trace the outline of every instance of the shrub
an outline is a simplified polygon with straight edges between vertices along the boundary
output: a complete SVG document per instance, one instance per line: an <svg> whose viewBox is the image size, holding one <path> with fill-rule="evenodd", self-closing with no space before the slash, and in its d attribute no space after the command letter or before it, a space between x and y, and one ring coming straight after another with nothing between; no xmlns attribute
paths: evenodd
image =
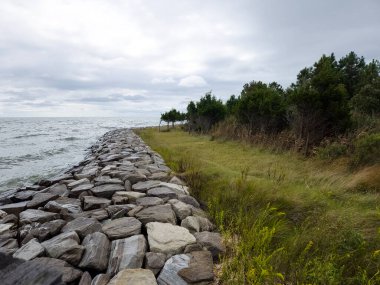
<svg viewBox="0 0 380 285"><path fill-rule="evenodd" d="M355 143L355 150L351 160L351 166L356 167L366 165L371 165L380 162L380 133L376 133L374 134L370 134L358 139Z"/></svg>
<svg viewBox="0 0 380 285"><path fill-rule="evenodd" d="M317 148L317 154L320 158L325 159L335 159L342 156L346 155L348 150L348 146L335 142L323 147L322 146Z"/></svg>

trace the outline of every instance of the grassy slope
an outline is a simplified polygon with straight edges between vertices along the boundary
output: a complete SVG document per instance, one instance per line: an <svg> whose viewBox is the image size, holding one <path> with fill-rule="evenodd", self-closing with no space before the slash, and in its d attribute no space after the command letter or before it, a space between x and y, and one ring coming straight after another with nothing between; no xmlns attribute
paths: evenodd
<svg viewBox="0 0 380 285"><path fill-rule="evenodd" d="M332 163L310 159L305 159L292 153L275 154L268 151L237 142L225 141L211 141L209 136L193 136L181 131L159 132L153 129L146 129L139 132L143 139L154 149L161 153L173 168L179 171L187 170L187 177L195 190L201 190L197 195L208 204L210 212L230 243L230 256L224 260L222 278L226 284L237 284L266 282L270 284L287 282L291 284L343 284L376 284L376 272L380 266L376 251L380 246L378 240L380 195L376 193L353 192L352 186L358 176L348 172L343 161ZM268 207L268 202L279 210ZM258 261L254 258L263 255Z"/></svg>

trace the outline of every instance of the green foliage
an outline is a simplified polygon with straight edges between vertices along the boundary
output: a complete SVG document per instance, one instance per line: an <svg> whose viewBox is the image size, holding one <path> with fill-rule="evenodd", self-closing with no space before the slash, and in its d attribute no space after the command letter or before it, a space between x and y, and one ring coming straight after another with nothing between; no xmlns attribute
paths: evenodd
<svg viewBox="0 0 380 285"><path fill-rule="evenodd" d="M355 143L355 149L351 159L351 165L354 167L365 165L369 165L377 163L380 163L380 133L376 133L374 134L366 135L358 139Z"/></svg>
<svg viewBox="0 0 380 285"><path fill-rule="evenodd" d="M373 115L380 115L380 77L379 77L370 84L364 85L356 95L351 99L350 103L351 107L354 111L362 114Z"/></svg>
<svg viewBox="0 0 380 285"><path fill-rule="evenodd" d="M313 67L300 72L297 83L292 86L288 91L289 95L289 104L294 107L292 115L292 120L291 124L296 136L306 140L306 151L307 153L309 145L314 145L319 143L323 138L335 136L340 133L346 130L350 123L350 115L348 106L347 93L346 89L342 81L342 75L339 69L333 53L330 57L323 55L319 61L315 63Z"/></svg>
<svg viewBox="0 0 380 285"><path fill-rule="evenodd" d="M318 156L323 159L335 159L339 157L341 157L347 154L348 152L348 146L344 144L341 144L337 142L334 142L325 146L318 147L316 151Z"/></svg>
<svg viewBox="0 0 380 285"><path fill-rule="evenodd" d="M285 116L286 114L285 101L282 93L281 92L281 88L278 84L274 82L268 85L259 81L259 82L252 81L251 83L245 84L241 93L237 106L237 111L236 113L238 118L241 123L247 125L251 132L258 132L258 131L266 133L277 132L283 129L286 124L286 120Z"/></svg>
<svg viewBox="0 0 380 285"><path fill-rule="evenodd" d="M187 116L189 125L189 129L192 131L205 132L209 131L216 123L224 119L226 115L226 108L222 101L217 99L211 92L207 92L203 97L201 97L199 101L195 103L191 101L187 107Z"/></svg>
<svg viewBox="0 0 380 285"><path fill-rule="evenodd" d="M161 120L167 123L169 127L169 123L172 123L173 128L174 127L174 123L178 121L184 121L186 118L186 114L180 112L173 108L169 111L162 114L161 115Z"/></svg>
<svg viewBox="0 0 380 285"><path fill-rule="evenodd" d="M237 109L239 102L239 97L238 99L235 95L231 95L229 99L226 102L227 115L232 116L230 115L235 115L237 113Z"/></svg>

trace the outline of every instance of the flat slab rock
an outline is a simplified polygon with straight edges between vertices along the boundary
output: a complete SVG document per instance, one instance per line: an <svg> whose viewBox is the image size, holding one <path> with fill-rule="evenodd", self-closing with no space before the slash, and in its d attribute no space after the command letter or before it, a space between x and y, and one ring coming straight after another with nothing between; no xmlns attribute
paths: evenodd
<svg viewBox="0 0 380 285"><path fill-rule="evenodd" d="M113 240L114 239L119 239L124 238L135 235L140 234L142 225L140 221L133 217L123 217L111 221L106 223L102 226L102 231L107 235L109 239Z"/></svg>
<svg viewBox="0 0 380 285"><path fill-rule="evenodd" d="M93 218L79 217L69 222L63 227L61 231L64 232L69 232L74 231L82 238L91 233L97 232L101 231L102 226L101 224L97 219Z"/></svg>
<svg viewBox="0 0 380 285"><path fill-rule="evenodd" d="M146 224L152 222L158 222L176 224L176 216L173 210L172 209L171 205L166 204L164 205L159 205L146 208L140 211L136 214L136 217L144 224Z"/></svg>
<svg viewBox="0 0 380 285"><path fill-rule="evenodd" d="M91 192L96 196L106 198L111 198L114 193L118 191L124 191L125 189L126 188L122 185L118 184L102 184L104 185L97 186L91 189Z"/></svg>
<svg viewBox="0 0 380 285"><path fill-rule="evenodd" d="M150 248L150 251L168 254L174 254L181 253L187 245L195 243L196 241L195 237L185 228L167 223L151 222L146 225L148 236L148 240Z"/></svg>
<svg viewBox="0 0 380 285"><path fill-rule="evenodd" d="M157 285L157 283L154 275L151 270L143 269L125 269L121 271L107 284L110 285L123 285L121 284L130 285L128 284L133 285L133 284L138 285Z"/></svg>
<svg viewBox="0 0 380 285"><path fill-rule="evenodd" d="M39 256L43 255L44 251L45 251L44 247L40 244L36 238L34 238L17 250L13 255L14 258L18 258L24 260L31 260Z"/></svg>
<svg viewBox="0 0 380 285"><path fill-rule="evenodd" d="M58 219L60 218L60 215L56 213L53 213L40 210L33 209L29 209L20 213L20 222L21 224L25 224L29 223L36 222L42 223Z"/></svg>

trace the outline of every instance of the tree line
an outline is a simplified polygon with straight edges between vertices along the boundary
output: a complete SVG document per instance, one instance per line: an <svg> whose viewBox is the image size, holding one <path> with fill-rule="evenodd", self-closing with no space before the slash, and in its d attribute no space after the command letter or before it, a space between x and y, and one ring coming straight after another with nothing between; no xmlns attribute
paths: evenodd
<svg viewBox="0 0 380 285"><path fill-rule="evenodd" d="M320 144L325 138L333 138L378 120L380 113L380 65L378 60L367 61L353 52L351 52L337 61L334 54L324 55L311 66L303 69L298 73L296 82L285 89L277 82L267 83L259 81L253 81L244 85L239 96L232 95L225 103L209 92L195 102L191 101L188 105L186 113L181 113L174 109L161 115L161 119L167 123L186 120L186 126L189 131L194 132L207 133L217 125L222 129L230 122L234 122L234 131L244 129L250 137L258 134L274 136L286 132L292 136L293 140L299 140L303 142L303 150L307 153L311 147Z"/></svg>

